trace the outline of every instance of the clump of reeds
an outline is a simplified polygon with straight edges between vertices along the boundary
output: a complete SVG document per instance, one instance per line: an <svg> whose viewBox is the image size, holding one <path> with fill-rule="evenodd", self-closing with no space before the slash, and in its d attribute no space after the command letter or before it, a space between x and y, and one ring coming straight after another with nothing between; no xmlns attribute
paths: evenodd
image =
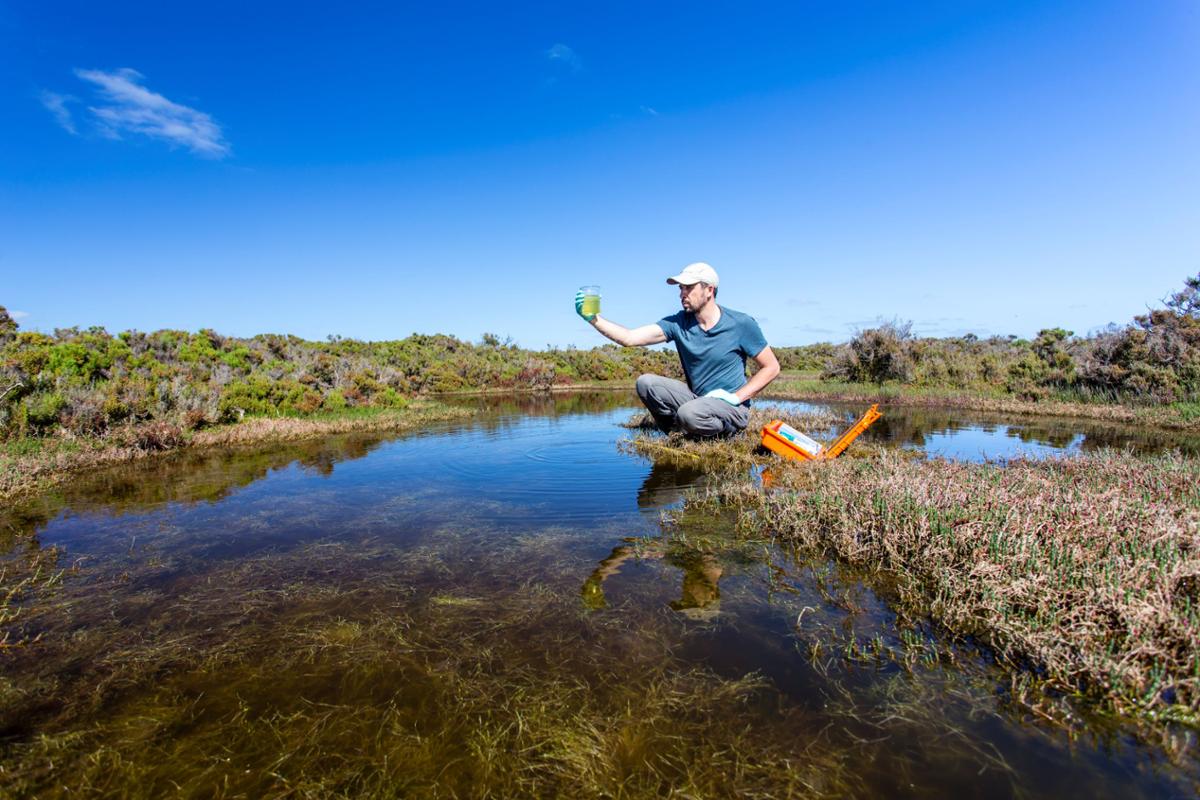
<svg viewBox="0 0 1200 800"><path fill-rule="evenodd" d="M1043 689L1094 696L1109 708L1158 721L1200 722L1200 462L1172 455L1144 458L1118 453L1039 461L978 464L908 458L882 451L870 459L846 460L777 470L774 490L766 493L746 481L732 481L692 501L742 508L739 525L764 530L885 578L903 606L927 615L954 633L972 636L989 645L1003 663L1032 670Z"/></svg>
<svg viewBox="0 0 1200 800"><path fill-rule="evenodd" d="M730 437L702 439L691 439L676 431L664 435L659 432L650 416L644 413L634 415L623 427L638 431L637 435L620 443L622 450L685 467L696 467L715 472L735 472L770 462L777 457L761 448L761 428L775 419L780 419L798 429L820 436L844 421L842 416L829 411L802 413L786 411L771 405L752 406L748 425L743 432Z"/></svg>

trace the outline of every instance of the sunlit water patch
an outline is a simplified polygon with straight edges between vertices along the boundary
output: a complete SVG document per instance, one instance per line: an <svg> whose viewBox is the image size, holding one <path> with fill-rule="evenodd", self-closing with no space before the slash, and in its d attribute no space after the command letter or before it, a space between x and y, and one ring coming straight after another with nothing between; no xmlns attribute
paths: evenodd
<svg viewBox="0 0 1200 800"><path fill-rule="evenodd" d="M6 568L55 552L62 583L17 600L0 678L1 792L14 796L646 796L678 792L695 796L1183 796L1193 794L1197 772L1189 733L1158 744L1141 742L1117 723L1096 721L1069 734L1032 716L1008 696L1007 677L977 649L941 642L922 622L895 618L885 592L830 564L806 560L766 540L734 538L724 517L662 519L703 476L619 453L615 445L634 406L628 394L476 399L477 419L398 437L348 436L284 446L177 456L101 472L5 514ZM941 423L903 423L893 414L879 438L936 441Z"/></svg>

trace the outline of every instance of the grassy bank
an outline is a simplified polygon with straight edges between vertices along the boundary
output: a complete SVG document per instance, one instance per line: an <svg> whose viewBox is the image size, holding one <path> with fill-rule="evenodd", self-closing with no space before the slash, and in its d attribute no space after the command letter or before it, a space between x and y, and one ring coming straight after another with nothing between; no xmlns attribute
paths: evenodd
<svg viewBox="0 0 1200 800"><path fill-rule="evenodd" d="M351 408L299 418L289 417L251 417L238 422L192 431L164 422L151 422L112 430L103 436L81 437L28 437L11 440L0 445L0 502L8 502L19 496L43 490L77 473L106 465L130 461L187 448L218 447L304 439L354 431L396 431L469 415L470 411L426 399L415 401L403 408Z"/></svg>
<svg viewBox="0 0 1200 800"><path fill-rule="evenodd" d="M1071 713L1056 699L1086 695L1102 708L1152 722L1200 723L1200 463L1175 456L1141 458L1121 453L994 465L916 459L891 451L855 446L859 457L804 467L755 456L745 437L726 442L686 444L642 433L626 446L653 458L689 458L694 465L722 470L754 460L772 463L772 488L766 492L740 469L706 495L691 499L687 513L709 507L738 510L739 526L760 536L764 531L875 577L874 583L906 615L931 619L949 633L983 644L1014 672L1014 698L1043 715L1061 719Z"/></svg>

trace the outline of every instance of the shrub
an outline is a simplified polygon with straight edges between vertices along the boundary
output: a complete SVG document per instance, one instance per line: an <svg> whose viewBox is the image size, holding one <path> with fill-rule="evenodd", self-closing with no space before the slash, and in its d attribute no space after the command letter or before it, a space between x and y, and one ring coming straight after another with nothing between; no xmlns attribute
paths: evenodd
<svg viewBox="0 0 1200 800"><path fill-rule="evenodd" d="M339 411L344 410L347 406L346 398L340 390L333 390L326 395L323 402L323 407L329 411Z"/></svg>
<svg viewBox="0 0 1200 800"><path fill-rule="evenodd" d="M0 306L0 344L4 343L16 337L19 326L16 321L12 318L7 310L4 306Z"/></svg>
<svg viewBox="0 0 1200 800"><path fill-rule="evenodd" d="M1131 324L1123 328L1107 330L1084 344L1078 374L1079 383L1093 390L1105 391L1110 394L1166 403L1200 397L1200 274L1185 280L1185 288L1166 299L1164 307L1136 317Z"/></svg>
<svg viewBox="0 0 1200 800"><path fill-rule="evenodd" d="M394 389L389 387L373 396L372 400L375 405L385 408L401 409L406 407L410 401L399 393Z"/></svg>
<svg viewBox="0 0 1200 800"><path fill-rule="evenodd" d="M888 380L907 381L911 379L913 367L910 345L912 323L893 320L881 324L876 328L860 331L836 357L827 372L827 376L858 382L869 382L881 385Z"/></svg>
<svg viewBox="0 0 1200 800"><path fill-rule="evenodd" d="M249 372L254 363L258 363L262 360L258 355L245 346L239 346L232 350L221 354L219 359L233 369L237 370L244 373Z"/></svg>
<svg viewBox="0 0 1200 800"><path fill-rule="evenodd" d="M59 423L59 415L66 405L66 400L60 392L39 392L26 397L23 402L24 417L30 427L36 430L46 430Z"/></svg>
<svg viewBox="0 0 1200 800"><path fill-rule="evenodd" d="M109 419L106 407L108 403L105 389L95 384L88 384L77 381L63 381L61 392L65 402L58 416L65 428L78 435L85 436L103 434L108 428Z"/></svg>
<svg viewBox="0 0 1200 800"><path fill-rule="evenodd" d="M791 371L825 371L832 364L838 349L830 343L818 343L811 345L796 347L778 347L773 349L782 370Z"/></svg>
<svg viewBox="0 0 1200 800"><path fill-rule="evenodd" d="M140 449L150 451L159 451L175 448L184 442L183 432L180 426L159 420L140 425L134 430L133 443Z"/></svg>

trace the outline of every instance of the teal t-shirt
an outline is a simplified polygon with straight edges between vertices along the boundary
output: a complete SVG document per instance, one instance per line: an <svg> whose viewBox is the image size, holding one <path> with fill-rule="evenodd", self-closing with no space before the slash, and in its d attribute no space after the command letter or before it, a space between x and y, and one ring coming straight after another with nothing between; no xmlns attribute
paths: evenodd
<svg viewBox="0 0 1200 800"><path fill-rule="evenodd" d="M755 318L744 313L721 307L721 316L716 325L707 331L703 330L692 313L681 311L662 319L657 323L669 341L675 344L687 382L692 391L700 396L719 388L733 393L746 383L745 361L747 357L755 357L768 345Z"/></svg>

